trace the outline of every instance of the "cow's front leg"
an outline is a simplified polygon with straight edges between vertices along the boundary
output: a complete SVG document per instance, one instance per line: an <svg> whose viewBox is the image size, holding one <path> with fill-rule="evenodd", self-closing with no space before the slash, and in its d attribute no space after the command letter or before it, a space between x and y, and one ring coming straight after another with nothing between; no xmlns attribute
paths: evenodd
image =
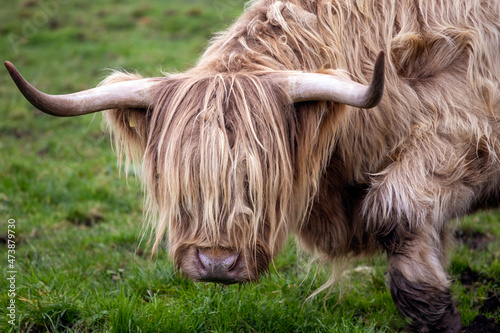
<svg viewBox="0 0 500 333"><path fill-rule="evenodd" d="M443 265L446 260L444 254L446 229L445 222L468 211L474 199L474 191L470 189L481 184L466 183L459 177L454 177L453 173L446 172L462 162L453 159L453 146L439 158L430 160L420 152L433 150L418 149L404 152L398 161L393 163L372 179L371 185L363 202L363 215L371 231L388 256L388 268L389 286L393 299L401 313L412 320L414 329L419 332L458 332L461 326L460 316L452 299Z"/></svg>
<svg viewBox="0 0 500 333"><path fill-rule="evenodd" d="M423 234L410 234L406 232L402 233L395 230L383 237L384 245L387 251L388 259L388 276L391 295L400 312L412 320L412 329L418 332L459 332L461 327L460 316L452 299L444 270L441 263L440 245L435 243L429 235ZM388 240L392 237L392 242Z"/></svg>

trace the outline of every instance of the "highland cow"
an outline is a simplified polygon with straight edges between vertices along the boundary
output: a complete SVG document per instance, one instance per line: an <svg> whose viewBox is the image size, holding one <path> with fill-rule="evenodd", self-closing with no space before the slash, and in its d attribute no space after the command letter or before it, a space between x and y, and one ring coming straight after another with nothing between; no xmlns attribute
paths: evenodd
<svg viewBox="0 0 500 333"><path fill-rule="evenodd" d="M448 231L445 222L480 208L497 206L500 202L500 1L423 0L407 1L385 0L292 0L288 1L256 0L228 30L215 37L195 68L183 73L148 79L124 73L113 73L100 87L71 95L53 96L41 93L24 80L10 63L5 63L16 83L27 99L43 112L58 116L74 116L105 110L106 121L121 157L129 164L134 162L142 168L142 180L146 191L145 216L153 231L154 249L168 235L171 256L183 274L196 280L229 283L256 280L280 250L288 233L293 233L305 248L333 262L341 258L353 259L382 252L387 254L389 289L400 312L411 319L416 331L453 332L460 330L460 317L451 296L445 270Z"/></svg>

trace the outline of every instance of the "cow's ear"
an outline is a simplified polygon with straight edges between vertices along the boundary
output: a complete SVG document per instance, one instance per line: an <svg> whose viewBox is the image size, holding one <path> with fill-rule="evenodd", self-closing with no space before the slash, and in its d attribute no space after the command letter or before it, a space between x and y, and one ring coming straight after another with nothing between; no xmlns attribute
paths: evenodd
<svg viewBox="0 0 500 333"><path fill-rule="evenodd" d="M104 113L104 124L111 135L111 138L114 143L117 152L121 160L124 156L127 164L131 161L138 161L142 158L147 142L147 130L149 122L149 117L148 110L144 109L112 109L114 110L109 110Z"/></svg>
<svg viewBox="0 0 500 333"><path fill-rule="evenodd" d="M104 111L104 125L109 132L117 153L120 163L124 162L125 172L131 164L138 166L143 157L147 141L147 134L151 109L117 108ZM104 80L101 85L113 84L114 83L141 79L140 75L119 72L115 72Z"/></svg>

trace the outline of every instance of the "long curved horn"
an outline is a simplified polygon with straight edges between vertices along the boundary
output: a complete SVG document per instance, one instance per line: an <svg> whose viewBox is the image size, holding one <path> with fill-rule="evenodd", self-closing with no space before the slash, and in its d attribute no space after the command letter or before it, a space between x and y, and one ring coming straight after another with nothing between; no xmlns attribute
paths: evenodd
<svg viewBox="0 0 500 333"><path fill-rule="evenodd" d="M66 117L77 116L115 108L148 108L152 102L155 86L162 82L160 79L143 79L120 82L102 86L95 88L67 95L48 95L38 90L25 80L13 64L7 61L5 65L16 85L27 100L36 108L48 114L55 116Z"/></svg>
<svg viewBox="0 0 500 333"><path fill-rule="evenodd" d="M366 86L347 79L327 74L313 73L290 73L286 78L287 90L293 102L316 101L333 101L361 108L371 108L376 106L380 101L382 97L384 89L384 75L385 67L384 62L385 54L382 50L378 55L375 64L373 74L370 85Z"/></svg>

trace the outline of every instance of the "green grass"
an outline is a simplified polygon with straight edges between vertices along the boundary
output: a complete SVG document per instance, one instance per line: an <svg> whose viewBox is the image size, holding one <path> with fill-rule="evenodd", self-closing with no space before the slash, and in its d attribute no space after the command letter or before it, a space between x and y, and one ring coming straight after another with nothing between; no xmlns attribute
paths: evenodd
<svg viewBox="0 0 500 333"><path fill-rule="evenodd" d="M275 262L276 271L255 284L224 287L193 283L177 276L164 250L156 260L151 260L149 249L144 245L138 245L141 225L142 194L137 180L118 176L116 160L107 135L101 131L101 115L90 115L77 118L56 118L47 116L33 109L18 92L5 71L0 71L0 234L4 242L0 244L3 274L0 283L0 332L93 332L97 331L128 332L390 332L402 330L407 323L399 316L385 285L385 258L377 258L358 264L374 268L363 272L352 271L329 295L323 294L309 302L305 299L326 281L328 273L318 268L308 271L304 256L298 255L294 241L289 241L284 252ZM74 1L51 0L41 2L24 0L4 2L0 11L0 53L2 60L11 60L32 83L51 94L66 93L94 86L106 75L106 68L136 69L145 76L159 76L161 71L182 71L193 65L214 32L228 26L243 9L243 1L134 1L130 0ZM490 292L500 296L500 216L498 212L487 212L468 217L459 223L459 233L466 242L458 242L451 255L450 275L453 280L452 288L466 325L474 319ZM8 293L6 240L8 219L16 219L16 326L7 322ZM482 242L476 250L466 235L473 235ZM461 283L469 275L473 277L470 283ZM499 320L500 314L486 314Z"/></svg>

